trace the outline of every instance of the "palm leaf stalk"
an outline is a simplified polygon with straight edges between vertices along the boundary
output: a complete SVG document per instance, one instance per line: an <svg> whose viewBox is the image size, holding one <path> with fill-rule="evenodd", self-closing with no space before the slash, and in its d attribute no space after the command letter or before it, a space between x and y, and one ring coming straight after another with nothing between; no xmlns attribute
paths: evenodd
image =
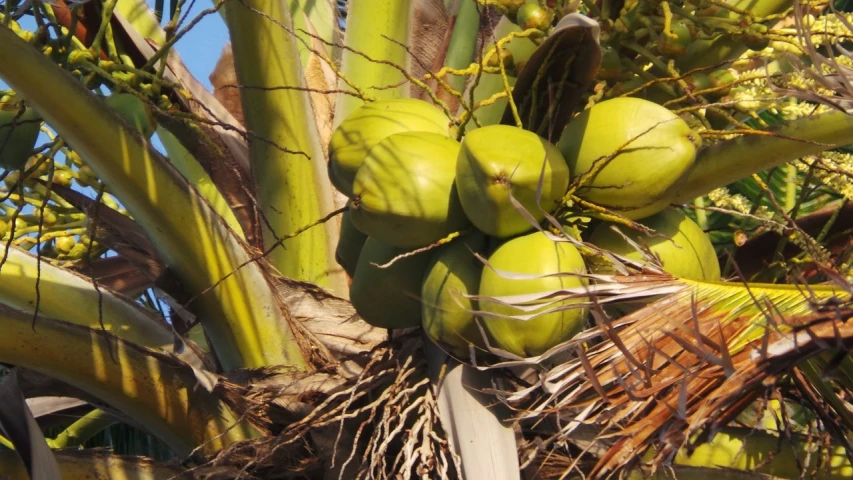
<svg viewBox="0 0 853 480"><path fill-rule="evenodd" d="M95 435L99 433L117 422L117 420L108 413L100 409L94 409L74 422L48 442L52 448L60 449L80 447Z"/></svg>
<svg viewBox="0 0 853 480"><path fill-rule="evenodd" d="M64 480L83 480L98 475L108 478L123 478L129 480L153 480L165 478L189 478L181 474L185 469L173 464L159 464L143 457L127 457L102 453L65 451L54 453ZM0 468L11 480L30 480L29 475L13 450L0 451Z"/></svg>
<svg viewBox="0 0 853 480"><path fill-rule="evenodd" d="M675 200L684 202L705 194L717 187L724 186L760 171L787 163L803 157L848 144L853 142L852 126L853 117L845 113L836 111L818 115L808 116L777 126L711 145L701 150L697 156L696 163L678 194Z"/></svg>
<svg viewBox="0 0 853 480"><path fill-rule="evenodd" d="M188 455L199 446L201 451L214 452L233 442L259 435L258 430L239 418L216 396L198 383L205 377L197 378L193 368L172 357L125 342L107 333L46 318L37 318L37 328L33 329L31 315L5 311L0 314L0 322L5 333L0 345L0 360L44 373L90 393L112 407L122 412L163 440L179 455ZM33 344L54 346L43 351L26 347Z"/></svg>
<svg viewBox="0 0 853 480"><path fill-rule="evenodd" d="M163 158L138 135L116 119L115 114L74 79L4 26L0 30L0 39L11 48L5 50L0 60L0 77L41 111L49 123L91 163L93 169L103 180L124 193L122 197L129 210L148 233L161 241L155 243L164 259L176 269L197 296L193 305L209 325L208 331L225 368L286 364L299 368L306 368L299 341L284 320L282 311L260 267L210 207ZM30 74L38 70L42 79L51 79L49 86L44 82L31 82ZM164 203L171 206L165 216L161 207ZM85 126L77 120L82 116L89 120ZM12 65L28 65L27 69L15 69Z"/></svg>

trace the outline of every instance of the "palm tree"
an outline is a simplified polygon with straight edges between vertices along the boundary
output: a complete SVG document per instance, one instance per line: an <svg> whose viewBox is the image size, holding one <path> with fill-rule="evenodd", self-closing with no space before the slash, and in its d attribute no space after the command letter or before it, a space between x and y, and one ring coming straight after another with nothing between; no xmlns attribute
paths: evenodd
<svg viewBox="0 0 853 480"><path fill-rule="evenodd" d="M162 28L163 1L152 12L141 0L6 3L0 19L0 78L12 89L3 99L0 160L5 163L0 268L0 360L10 368L3 381L2 442L0 473L17 478L79 478L94 470L112 478L458 477L525 478L593 475L720 475L718 466L740 468L743 475L851 474L851 385L847 219L853 118L847 115L849 57L843 42L853 31L844 11L778 0L714 2L528 1L524 8L510 0L352 0L348 2L243 0L217 3L202 15L223 14L233 43L214 73L215 95L203 90L172 49L191 26L183 2L172 2ZM592 311L589 329L536 357L524 358L495 349L458 359L414 329L390 332L362 322L348 300L349 278L336 260L346 199L332 188L326 162L333 129L365 102L405 97L424 99L445 112L461 138L478 127L506 122L555 141L583 106L619 96L643 97L680 114L703 139L694 165L670 198L713 238L728 283L668 276L653 257L644 263L603 251L616 270L595 276L591 288L553 293L551 301L578 300ZM148 433L173 451L176 460L165 462L76 448L117 421ZM636 229L643 226L580 196L586 177L573 184L552 225L594 257L595 246L579 244L592 223L608 219ZM22 131L39 124L47 143L13 156ZM80 417L45 439L42 430L56 411ZM627 313L611 304L626 300L647 306ZM124 108L103 97L130 94ZM37 28L27 31L19 20L31 16ZM155 125L162 153L148 140Z"/></svg>

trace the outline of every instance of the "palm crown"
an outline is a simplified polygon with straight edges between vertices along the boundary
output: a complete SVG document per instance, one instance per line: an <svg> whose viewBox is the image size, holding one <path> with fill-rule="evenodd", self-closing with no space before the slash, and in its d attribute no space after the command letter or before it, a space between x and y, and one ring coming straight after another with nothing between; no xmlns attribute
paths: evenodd
<svg viewBox="0 0 853 480"><path fill-rule="evenodd" d="M284 478L290 476L500 478L628 475L720 475L718 467L738 468L746 475L850 477L851 391L848 226L851 129L848 37L853 29L844 3L715 1L351 0L347 2L217 2L206 14L222 13L233 42L212 75L215 93L204 91L172 49L195 21L183 18L184 2L156 3L153 11L137 0L19 4L7 1L0 17L0 77L10 88L0 100L0 165L4 167L0 225L0 360L9 367L3 381L2 432L0 471L16 478L75 478L95 470L107 475ZM90 450L68 452L117 421L154 435L184 462L157 463ZM70 410L82 417L44 439L44 413ZM22 398L60 397L42 410Z"/></svg>

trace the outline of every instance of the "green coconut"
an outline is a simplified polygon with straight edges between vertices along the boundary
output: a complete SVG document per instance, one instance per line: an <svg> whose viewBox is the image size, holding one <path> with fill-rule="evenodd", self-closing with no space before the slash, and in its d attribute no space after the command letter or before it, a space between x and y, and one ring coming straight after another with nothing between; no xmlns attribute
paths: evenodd
<svg viewBox="0 0 853 480"><path fill-rule="evenodd" d="M440 134L428 132L406 132L392 135L383 140L371 150L357 174L353 186L353 197L350 203L352 219L355 226L364 233L390 245L403 248L415 248L429 245L456 231L468 228L470 224L461 206L454 182L456 162L460 147L458 142Z"/></svg>
<svg viewBox="0 0 853 480"><path fill-rule="evenodd" d="M523 236L514 238L501 244L487 260L492 268L486 267L483 271L479 287L479 298L527 294L579 287L587 284L586 279L576 276L551 276L532 279L514 279L503 276L494 270L521 274L544 275L559 273L575 273L582 274L586 272L583 258L574 246L566 242L555 242L540 231ZM536 356L573 337L584 328L587 310L583 308L570 308L560 311L547 313L529 320L522 320L489 316L482 319L493 345L522 357ZM494 302L479 300L480 311L506 316L527 315L574 303L573 299L545 306L531 312Z"/></svg>
<svg viewBox="0 0 853 480"><path fill-rule="evenodd" d="M625 227L619 226L620 231L634 242L645 247L660 260L663 268L666 272L676 277L700 281L719 281L721 275L720 268L714 248L704 231L692 220L676 209L668 209L638 222L657 232L650 235ZM594 230L589 238L589 242L601 248L637 261L644 261L644 254L637 250L621 235L612 229L613 223L602 223ZM595 271L603 273L611 271L609 267L600 263L595 263L590 267Z"/></svg>
<svg viewBox="0 0 853 480"><path fill-rule="evenodd" d="M685 55L687 48L695 36L690 22L684 21L675 21L671 23L670 31L675 37L670 37L665 34L660 36L657 42L657 49L660 54L672 58L676 58Z"/></svg>
<svg viewBox="0 0 853 480"><path fill-rule="evenodd" d="M157 124L151 109L147 104L135 95L128 93L114 93L105 99L106 104L112 109L124 120L131 126L141 133L145 138L150 139L156 130Z"/></svg>
<svg viewBox="0 0 853 480"><path fill-rule="evenodd" d="M539 30L546 31L552 24L554 16L552 12L541 7L536 3L526 3L517 10L515 16L517 24L523 29L530 29L534 28Z"/></svg>
<svg viewBox="0 0 853 480"><path fill-rule="evenodd" d="M431 104L418 99L389 99L367 103L354 111L335 129L330 140L329 149L329 175L334 186L341 192L349 197L353 197L353 183L357 172L371 149L382 140L395 133L420 131L437 133L448 137L450 122L444 112Z"/></svg>
<svg viewBox="0 0 853 480"><path fill-rule="evenodd" d="M22 114L21 112L22 102L12 100L0 103L0 166L9 170L15 170L22 169L31 155L37 141L40 130L41 120L33 109L26 106Z"/></svg>
<svg viewBox="0 0 853 480"><path fill-rule="evenodd" d="M469 345L473 344L481 351L485 350L485 344L472 312L478 309L477 302L463 295L477 295L483 266L482 262L474 256L474 252L481 252L485 243L484 237L478 234L452 243L441 248L428 267L423 283L422 292L422 323L425 333L435 342L445 344L452 353L462 358L468 358L470 354Z"/></svg>
<svg viewBox="0 0 853 480"><path fill-rule="evenodd" d="M378 268L409 250L390 246L368 237L361 251L350 288L350 301L362 319L373 326L390 329L419 327L421 323L421 307L420 296L423 277L431 257L427 252L419 253L412 256L400 259L387 268Z"/></svg>
<svg viewBox="0 0 853 480"><path fill-rule="evenodd" d="M702 443L691 449L680 449L674 460L674 464L710 468L725 468L765 474L774 478L801 478L846 479L853 478L853 466L843 446L827 446L811 441L803 436L794 435L789 438L758 429L737 427L726 427L721 429L706 443ZM725 470L720 470L720 478L729 477Z"/></svg>
<svg viewBox="0 0 853 480"><path fill-rule="evenodd" d="M570 172L565 161L557 148L545 139L529 131L506 125L492 125L477 129L467 134L463 141L456 167L456 184L463 209L470 220L480 230L495 237L506 238L523 233L533 228L528 219L519 212L511 201L511 195L536 221L543 221L546 213L556 208L567 190ZM542 179L541 200L537 203L537 188Z"/></svg>
<svg viewBox="0 0 853 480"><path fill-rule="evenodd" d="M557 146L565 157L573 176L572 181L596 168L602 168L575 193L580 197L619 213L631 219L638 219L653 215L668 206L682 183L686 179L695 159L699 137L679 116L658 104L637 98L624 97L603 101L586 110L570 122L563 132Z"/></svg>
<svg viewBox="0 0 853 480"><path fill-rule="evenodd" d="M341 218L341 230L335 254L336 260L350 277L354 276L355 271L360 253L367 238L367 236L356 228L352 221L350 211L345 211Z"/></svg>

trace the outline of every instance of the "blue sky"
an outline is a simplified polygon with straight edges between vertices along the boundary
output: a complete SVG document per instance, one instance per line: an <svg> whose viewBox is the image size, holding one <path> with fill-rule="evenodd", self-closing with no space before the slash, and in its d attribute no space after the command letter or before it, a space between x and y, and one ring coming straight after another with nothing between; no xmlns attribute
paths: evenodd
<svg viewBox="0 0 853 480"><path fill-rule="evenodd" d="M228 33L221 16L214 14L205 17L178 42L176 46L179 54L186 65L198 80L209 89L212 89L208 77L215 64L223 47L228 41ZM187 22L212 6L211 0L195 0L190 9L189 16ZM154 1L148 0L149 5L153 8Z"/></svg>
<svg viewBox="0 0 853 480"><path fill-rule="evenodd" d="M218 59L223 47L228 41L228 34L223 19L217 14L206 16L177 43L176 47L184 63L199 81L210 90L211 86L208 77ZM190 11L187 22L198 15L204 10L211 7L213 3L209 0L195 0L190 7ZM33 30L35 24L31 17L26 17L21 20L22 27ZM153 10L154 0L147 0ZM0 88L7 88L6 84L0 81ZM168 0L165 1L168 7Z"/></svg>

